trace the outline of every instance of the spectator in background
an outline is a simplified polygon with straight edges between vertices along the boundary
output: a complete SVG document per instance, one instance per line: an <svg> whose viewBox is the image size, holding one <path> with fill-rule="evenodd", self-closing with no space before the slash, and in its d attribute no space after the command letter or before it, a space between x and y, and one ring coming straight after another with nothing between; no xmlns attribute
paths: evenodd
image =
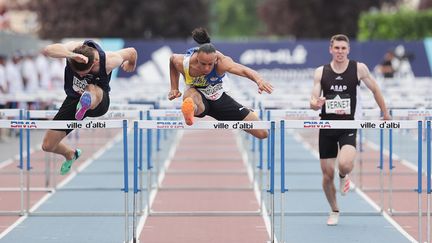
<svg viewBox="0 0 432 243"><path fill-rule="evenodd" d="M13 97L23 93L24 91L24 83L22 75L20 70L21 70L21 57L20 53L16 52L12 57L12 59L7 61L6 64L6 76L8 88L8 94ZM9 108L18 108L18 100L9 100L8 107Z"/></svg>
<svg viewBox="0 0 432 243"><path fill-rule="evenodd" d="M395 67L393 63L395 56L393 51L389 51L385 53L384 58L380 64L378 65L377 70L384 78L393 78L394 76L395 71Z"/></svg>
<svg viewBox="0 0 432 243"><path fill-rule="evenodd" d="M26 97L30 98L27 101L27 109L38 109L38 102L34 101L37 99L35 96L40 91L39 78L34 58L34 54L30 52L25 52L24 54L23 52L22 66L21 70L25 86L25 89Z"/></svg>
<svg viewBox="0 0 432 243"><path fill-rule="evenodd" d="M6 100L3 100L7 93L7 89L6 70L5 66L6 62L6 56L1 54L0 55L0 109L4 109L6 106ZM0 142L6 141L5 140L5 138L6 134L5 129L1 128L0 129ZM2 119L1 115L0 118L1 119Z"/></svg>
<svg viewBox="0 0 432 243"><path fill-rule="evenodd" d="M9 30L10 28L10 22L8 14L8 10L5 1L1 0L0 1L0 31L3 30Z"/></svg>
<svg viewBox="0 0 432 243"><path fill-rule="evenodd" d="M0 93L1 97L4 97L7 93L7 87L6 70L6 66L5 68L6 60L6 56L1 54L0 55ZM0 109L4 109L5 107L5 101L1 99L0 100Z"/></svg>
<svg viewBox="0 0 432 243"><path fill-rule="evenodd" d="M64 81L63 82L64 76L64 67L66 64L65 59L52 59L50 63L48 64L49 66L48 72L51 80L51 85L54 90L61 90L63 89Z"/></svg>
<svg viewBox="0 0 432 243"><path fill-rule="evenodd" d="M54 94L51 80L50 71L50 65L47 57L41 54L39 54L34 61L36 66L39 83L39 93L43 92L42 95L44 96L48 94L48 96L53 97L52 94ZM49 103L51 102L42 101L40 102L39 103L39 109L48 109L49 107ZM61 67L60 70L62 70Z"/></svg>
<svg viewBox="0 0 432 243"><path fill-rule="evenodd" d="M50 69L49 61L48 61L47 57L41 54L40 54L36 56L35 62L37 71L39 79L39 85L42 90L50 91L52 88L50 73L49 69ZM63 68L59 69L62 70L62 69Z"/></svg>

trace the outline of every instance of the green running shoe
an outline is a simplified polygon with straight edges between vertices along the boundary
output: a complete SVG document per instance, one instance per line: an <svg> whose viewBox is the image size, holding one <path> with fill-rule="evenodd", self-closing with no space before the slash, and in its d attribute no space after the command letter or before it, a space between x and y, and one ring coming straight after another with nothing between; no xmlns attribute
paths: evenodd
<svg viewBox="0 0 432 243"><path fill-rule="evenodd" d="M61 167L60 174L63 175L67 174L70 170L73 162L79 158L82 152L80 149L76 149L75 152L74 157L70 160L65 160L63 163Z"/></svg>

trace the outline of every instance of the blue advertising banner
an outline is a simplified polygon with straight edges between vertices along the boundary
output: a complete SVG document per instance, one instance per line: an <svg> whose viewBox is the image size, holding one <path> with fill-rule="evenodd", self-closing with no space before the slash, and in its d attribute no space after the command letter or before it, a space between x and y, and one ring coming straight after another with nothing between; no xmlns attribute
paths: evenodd
<svg viewBox="0 0 432 243"><path fill-rule="evenodd" d="M269 81L282 80L312 79L313 71L319 66L328 63L331 59L329 52L329 41L323 41L303 40L301 41L261 41L239 42L214 42L217 49L234 60L256 70ZM411 42L401 42L374 41L370 42L351 42L351 50L348 58L367 64L373 74L377 65L381 63L386 52L391 51L396 54L397 62L395 77L424 77L431 76L431 70L424 43L423 41ZM124 47L134 47L138 50L139 56L137 67L137 73L144 78L169 80L169 58L172 53L184 53L188 48L196 46L196 42L188 41L154 41L124 40ZM128 77L135 74L119 72L119 77Z"/></svg>

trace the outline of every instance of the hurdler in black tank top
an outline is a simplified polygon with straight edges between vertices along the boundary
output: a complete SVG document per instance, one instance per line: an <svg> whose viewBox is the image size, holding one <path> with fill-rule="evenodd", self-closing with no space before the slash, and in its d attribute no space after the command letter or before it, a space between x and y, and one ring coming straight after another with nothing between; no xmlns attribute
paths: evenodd
<svg viewBox="0 0 432 243"><path fill-rule="evenodd" d="M341 98L350 98L350 114L327 114L325 104L322 106L321 117L322 120L354 120L354 116L355 112L357 97L357 87L360 83L357 76L357 62L350 60L347 68L344 72L339 74L334 72L330 64L324 65L323 72L321 80L321 87L323 91L323 96L328 100L332 99L338 95Z"/></svg>
<svg viewBox="0 0 432 243"><path fill-rule="evenodd" d="M83 44L91 47L97 50L99 57L99 72L90 74L85 77L80 77L71 67L67 60L64 75L65 82L64 85L64 89L67 97L79 98L81 96L81 92L84 92L86 85L91 83L96 85L109 94L110 88L109 84L111 77L111 72L107 75L106 68L106 54L99 45L95 42L91 40L86 40Z"/></svg>

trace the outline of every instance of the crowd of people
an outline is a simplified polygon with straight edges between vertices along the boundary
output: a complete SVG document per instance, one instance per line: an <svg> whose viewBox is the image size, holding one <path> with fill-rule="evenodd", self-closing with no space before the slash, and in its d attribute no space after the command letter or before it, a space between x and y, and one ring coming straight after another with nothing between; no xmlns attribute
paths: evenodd
<svg viewBox="0 0 432 243"><path fill-rule="evenodd" d="M33 53L15 52L12 56L0 55L0 109L10 108L35 109L46 109L48 104L22 100L18 97L27 97L30 101L33 97L37 101L37 94L41 92L46 92L61 91L64 83L63 78L64 60L58 59L51 59L41 54ZM0 132L0 141L7 141L10 133L4 132Z"/></svg>
<svg viewBox="0 0 432 243"><path fill-rule="evenodd" d="M63 86L63 76L64 60L58 59L52 59L37 53L32 53L16 52L11 56L0 55L0 93L3 98L0 101L0 107L5 108L29 108L24 104L18 104L12 98L22 94L33 94L41 90L48 91L57 90L61 90Z"/></svg>

